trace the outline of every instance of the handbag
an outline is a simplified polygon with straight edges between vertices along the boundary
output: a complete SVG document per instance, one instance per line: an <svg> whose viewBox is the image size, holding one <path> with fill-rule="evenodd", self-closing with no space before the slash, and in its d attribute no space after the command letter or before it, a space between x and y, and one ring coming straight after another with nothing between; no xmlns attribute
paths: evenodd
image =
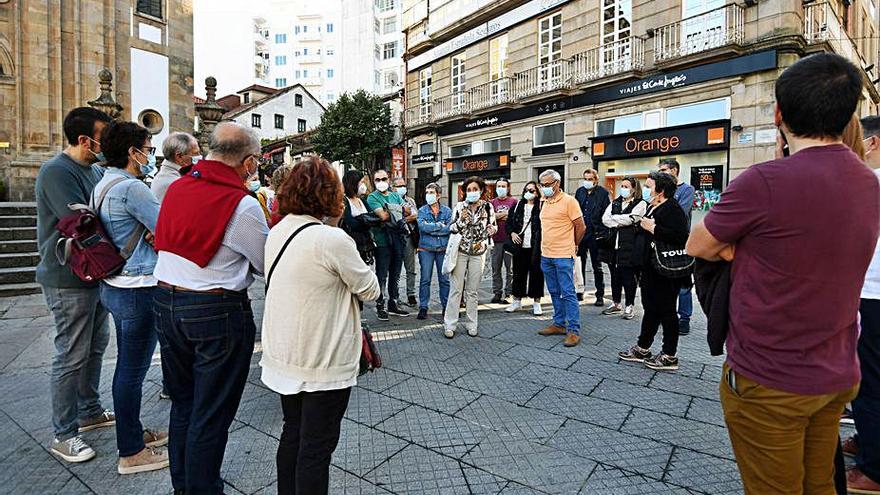
<svg viewBox="0 0 880 495"><path fill-rule="evenodd" d="M450 234L450 236L447 245L445 255L441 269L442 273L446 275L450 274L456 266L459 253L459 248L462 238L461 234Z"/></svg>
<svg viewBox="0 0 880 495"><path fill-rule="evenodd" d="M683 278L691 273L695 261L693 257L689 256L684 248L680 246L672 246L666 243L654 240L651 244L652 252L651 262L653 267L661 276L669 278Z"/></svg>

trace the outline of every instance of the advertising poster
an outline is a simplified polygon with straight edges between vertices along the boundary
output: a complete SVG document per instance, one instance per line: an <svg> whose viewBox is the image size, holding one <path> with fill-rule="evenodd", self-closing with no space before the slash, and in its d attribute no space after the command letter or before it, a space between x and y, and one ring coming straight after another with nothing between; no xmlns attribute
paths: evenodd
<svg viewBox="0 0 880 495"><path fill-rule="evenodd" d="M695 167L691 169L691 184L695 189L694 211L707 211L716 203L720 200L723 184L723 165L707 166Z"/></svg>

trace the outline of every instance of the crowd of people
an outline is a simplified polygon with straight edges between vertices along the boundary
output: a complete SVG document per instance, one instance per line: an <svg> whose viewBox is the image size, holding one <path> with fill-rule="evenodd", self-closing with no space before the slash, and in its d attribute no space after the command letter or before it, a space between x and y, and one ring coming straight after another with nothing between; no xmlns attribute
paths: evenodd
<svg viewBox="0 0 880 495"><path fill-rule="evenodd" d="M693 313L691 256L729 268L729 316L725 313L727 357L720 385L722 407L746 493L880 493L880 343L880 248L880 176L865 165L880 168L880 117L854 117L863 82L857 68L836 54L808 56L785 70L776 82L777 158L749 167L735 178L703 221L690 228L694 188L680 180L680 162L665 158L646 177L624 176L611 192L601 185L598 171L587 168L574 195L567 194L559 172L546 169L514 198L510 179L466 178L451 208L438 181L428 184L418 202L409 195L406 179L379 168L370 176L353 169L340 176L324 158L311 156L260 179L260 143L253 131L233 122L221 122L212 134L205 158L191 134L171 133L162 145L165 160L149 187L142 179L156 170L156 151L149 132L135 122L115 121L96 109L76 108L64 118L67 148L42 166L36 185L40 263L36 274L57 326L51 384L54 437L50 451L68 462L85 462L97 455L80 433L115 425L120 475L169 468L175 493L222 493L221 467L229 429L241 399L255 346L256 326L247 291L258 275L266 280L266 298L262 326L261 382L279 394L284 422L277 455L279 493L327 493L330 458L338 442L343 415L360 370L363 303L374 301L378 320L408 317L412 308L420 321L428 318L435 270L445 338L479 335L478 293L485 269L492 270L492 302L514 314L530 299L533 315L542 316L545 287L552 304L552 321L537 334L562 337L564 347L578 346L583 329L580 310L588 266L592 267L596 305L604 316L635 320L637 292L641 288L641 328L636 342L617 356L661 372L679 369L678 336L688 334ZM118 271L98 281L78 278L55 252L64 242L56 225L73 212L69 205L89 205L125 263ZM140 422L143 384L158 343L162 357L163 392L172 402L167 432ZM112 383L113 411L104 407L98 394L102 358L109 341L108 311L114 322L118 355ZM849 402L859 436L839 442L838 420ZM805 203L804 186L822 189L822 204ZM856 467L844 472L834 452L856 456ZM612 289L607 307L604 272L607 265ZM662 327L662 344L656 355L651 349ZM406 279L404 300L398 281Z"/></svg>

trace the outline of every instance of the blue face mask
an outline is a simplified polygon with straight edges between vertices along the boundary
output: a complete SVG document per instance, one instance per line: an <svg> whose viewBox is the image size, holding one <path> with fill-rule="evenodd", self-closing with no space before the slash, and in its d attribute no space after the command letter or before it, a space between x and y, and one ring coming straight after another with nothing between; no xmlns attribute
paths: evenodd
<svg viewBox="0 0 880 495"><path fill-rule="evenodd" d="M503 198L507 196L508 191L506 187L496 187L496 192L499 198Z"/></svg>
<svg viewBox="0 0 880 495"><path fill-rule="evenodd" d="M552 186L548 187L544 186L545 187L541 187L541 191L544 197L546 198L550 198L554 193L553 187Z"/></svg>
<svg viewBox="0 0 880 495"><path fill-rule="evenodd" d="M523 197L524 197L525 200L530 201L534 199L535 199L535 194L531 192L526 192Z"/></svg>
<svg viewBox="0 0 880 495"><path fill-rule="evenodd" d="M620 188L619 190L619 194L621 198L628 199L631 195L631 189L625 188Z"/></svg>
<svg viewBox="0 0 880 495"><path fill-rule="evenodd" d="M651 189L647 187L643 187L642 192L644 201L645 200L650 202L651 198L652 193Z"/></svg>
<svg viewBox="0 0 880 495"><path fill-rule="evenodd" d="M405 187L397 187L396 190L397 194L402 197L406 196L407 190L407 188Z"/></svg>
<svg viewBox="0 0 880 495"><path fill-rule="evenodd" d="M191 157L192 164L194 165L203 158L202 157L201 155L195 155Z"/></svg>
<svg viewBox="0 0 880 495"><path fill-rule="evenodd" d="M104 152L100 152L96 153L90 150L88 151L93 154L98 161L99 162L105 162L106 158ZM100 145L100 143L92 138L88 138L90 141L96 144Z"/></svg>
<svg viewBox="0 0 880 495"><path fill-rule="evenodd" d="M248 183L248 189L252 192L257 192L261 187L261 182L258 180L253 180Z"/></svg>
<svg viewBox="0 0 880 495"><path fill-rule="evenodd" d="M425 195L425 199L428 204L431 205L435 204L437 202L437 198L436 194L428 193Z"/></svg>
<svg viewBox="0 0 880 495"><path fill-rule="evenodd" d="M480 196L480 192L478 191L468 191L466 194L466 201L469 203L473 203L479 200Z"/></svg>
<svg viewBox="0 0 880 495"><path fill-rule="evenodd" d="M153 172L156 168L156 159L155 154L148 155L139 150L137 151L148 159L146 164L139 164L140 170L142 175L148 175Z"/></svg>

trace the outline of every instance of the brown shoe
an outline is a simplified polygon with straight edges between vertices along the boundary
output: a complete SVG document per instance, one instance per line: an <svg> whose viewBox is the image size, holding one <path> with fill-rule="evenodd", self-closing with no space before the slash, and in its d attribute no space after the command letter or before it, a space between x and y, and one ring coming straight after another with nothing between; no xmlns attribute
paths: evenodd
<svg viewBox="0 0 880 495"><path fill-rule="evenodd" d="M566 329L562 327L556 326L554 323L544 329L538 332L538 334L543 336L560 335L566 335Z"/></svg>
<svg viewBox="0 0 880 495"><path fill-rule="evenodd" d="M165 468L169 466L169 460L167 450L163 448L155 448L146 447L136 454L132 456L120 457L118 464L118 473L124 475L157 470Z"/></svg>
<svg viewBox="0 0 880 495"><path fill-rule="evenodd" d="M168 434L165 432L147 429L145 429L143 433L143 439L146 447L158 447L165 446L168 442Z"/></svg>
<svg viewBox="0 0 880 495"><path fill-rule="evenodd" d="M81 421L79 425L78 432L81 433L104 427L115 426L115 414L111 411L105 410L101 413L94 417Z"/></svg>
<svg viewBox="0 0 880 495"><path fill-rule="evenodd" d="M850 436L843 441L842 448L842 452L845 456L854 457L858 454L858 442L854 436Z"/></svg>
<svg viewBox="0 0 880 495"><path fill-rule="evenodd" d="M853 467L847 470L846 478L847 480L847 488L850 493L873 495L880 495L880 484L870 479L856 467Z"/></svg>
<svg viewBox="0 0 880 495"><path fill-rule="evenodd" d="M579 344L581 339L579 335L571 332L569 332L566 337L563 343L564 347L573 347Z"/></svg>

